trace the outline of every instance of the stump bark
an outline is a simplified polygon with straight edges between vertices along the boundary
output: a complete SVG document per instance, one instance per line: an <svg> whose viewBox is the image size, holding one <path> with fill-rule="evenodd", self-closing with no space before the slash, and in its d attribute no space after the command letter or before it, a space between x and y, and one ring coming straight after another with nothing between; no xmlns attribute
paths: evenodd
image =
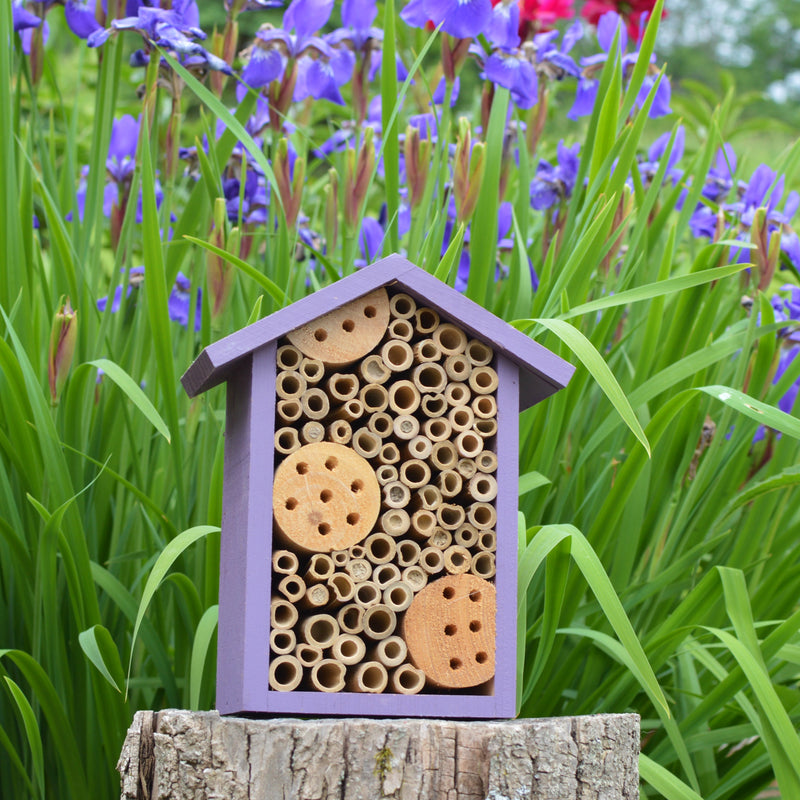
<svg viewBox="0 0 800 800"><path fill-rule="evenodd" d="M488 722L416 719L252 719L221 717L216 712L138 711L127 735L117 767L120 772L122 800L380 800L638 800L639 716L628 714Z"/></svg>

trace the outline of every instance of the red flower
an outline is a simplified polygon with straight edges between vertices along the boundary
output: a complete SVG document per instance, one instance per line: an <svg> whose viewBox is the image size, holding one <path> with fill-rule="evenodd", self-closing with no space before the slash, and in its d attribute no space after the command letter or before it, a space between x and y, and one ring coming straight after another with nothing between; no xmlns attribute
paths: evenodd
<svg viewBox="0 0 800 800"><path fill-rule="evenodd" d="M614 12L620 15L625 21L629 36L635 41L639 41L644 32L643 17L650 15L655 4L655 0L587 0L581 11L581 16L588 20L589 24L596 25L600 17L607 12ZM666 16L665 10L662 16Z"/></svg>
<svg viewBox="0 0 800 800"><path fill-rule="evenodd" d="M528 34L534 34L552 28L558 19L571 19L574 15L573 0L518 0L520 13L519 28L520 37L524 40L528 38ZM497 5L503 0L492 0L492 7Z"/></svg>

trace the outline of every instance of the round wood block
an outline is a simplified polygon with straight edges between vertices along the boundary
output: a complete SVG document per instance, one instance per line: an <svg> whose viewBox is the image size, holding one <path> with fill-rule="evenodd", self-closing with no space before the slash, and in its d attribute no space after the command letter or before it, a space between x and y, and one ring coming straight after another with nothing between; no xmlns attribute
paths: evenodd
<svg viewBox="0 0 800 800"><path fill-rule="evenodd" d="M496 591L494 585L471 574L446 576L430 583L417 594L406 613L403 624L403 634L412 663L423 672L430 683L438 687L454 689L476 686L490 679L495 672Z"/></svg>
<svg viewBox="0 0 800 800"><path fill-rule="evenodd" d="M303 446L287 457L276 470L273 489L273 510L276 523L282 534L300 550L306 552L326 552L345 549L365 538L373 527L380 511L380 489L374 471L366 460L349 448L339 444L323 442Z"/></svg>
<svg viewBox="0 0 800 800"><path fill-rule="evenodd" d="M385 288L380 288L318 318L310 323L287 334L288 340L308 357L321 360L330 368L349 364L366 355L376 347L383 337L389 322L389 300Z"/></svg>

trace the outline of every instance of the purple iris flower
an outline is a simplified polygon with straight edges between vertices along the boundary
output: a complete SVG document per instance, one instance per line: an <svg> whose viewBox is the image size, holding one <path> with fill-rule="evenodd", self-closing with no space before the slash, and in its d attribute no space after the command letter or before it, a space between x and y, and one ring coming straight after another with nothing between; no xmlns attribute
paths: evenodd
<svg viewBox="0 0 800 800"><path fill-rule="evenodd" d="M177 322L184 327L188 326L191 304L191 282L183 273L179 271L174 285L168 299L168 313L171 320ZM195 311L195 331L199 331L201 326L202 294L202 290L198 288Z"/></svg>
<svg viewBox="0 0 800 800"><path fill-rule="evenodd" d="M320 147L314 149L312 153L316 158L325 159L333 153L345 150L348 144L362 127L370 127L375 131L376 139L380 136L382 129L381 99L379 95L370 101L364 126L359 126L356 122L349 120L342 121L340 128L333 133Z"/></svg>
<svg viewBox="0 0 800 800"><path fill-rule="evenodd" d="M558 145L558 164L554 166L548 162L543 160L539 162L535 177L530 186L530 198L532 207L537 210L544 210L550 208L571 197L578 173L580 144L578 142L569 149L561 139Z"/></svg>
<svg viewBox="0 0 800 800"><path fill-rule="evenodd" d="M357 259L354 261L356 268L361 268L374 262L382 253L385 234L384 229L379 221L371 217L365 216L362 221L360 233L358 239L359 246L362 254L362 259Z"/></svg>
<svg viewBox="0 0 800 800"><path fill-rule="evenodd" d="M130 268L129 275L129 280L126 293L126 297L130 297L134 287L138 287L143 279L144 269L143 265ZM115 313L120 310L123 289L123 285L118 285L115 289L114 295L111 302L111 313ZM102 297L97 300L96 304L99 311L105 311L108 303L108 297Z"/></svg>
<svg viewBox="0 0 800 800"><path fill-rule="evenodd" d="M234 224L238 224L240 213L240 196L241 198L241 221L246 224L266 224L269 201L269 186L263 176L249 168L245 178L243 193L240 179L236 177L228 178L223 181L223 193L226 200L226 208L229 221Z"/></svg>
<svg viewBox="0 0 800 800"><path fill-rule="evenodd" d="M20 32L27 29L39 27L42 23L42 19L26 9L23 5L21 0L15 0L12 4L12 23L14 32Z"/></svg>
<svg viewBox="0 0 800 800"><path fill-rule="evenodd" d="M492 7L491 0L410 0L400 13L401 18L411 27L423 27L431 20L437 27L441 22L441 30L458 39L474 38L485 32L492 20Z"/></svg>
<svg viewBox="0 0 800 800"><path fill-rule="evenodd" d="M780 288L780 292L788 292L788 297L778 294L772 296L771 303L775 312L775 318L777 322L791 322L795 325L781 330L778 335L785 341L800 345L800 288L787 284Z"/></svg>
<svg viewBox="0 0 800 800"><path fill-rule="evenodd" d="M434 105L441 105L445 102L447 86L446 79L442 77L433 93L431 103ZM450 104L450 108L454 107L457 101L460 90L460 78L456 77L453 83Z"/></svg>
<svg viewBox="0 0 800 800"><path fill-rule="evenodd" d="M658 171L671 135L667 132L658 137L649 149L647 159L639 163L639 170L642 177L648 185L652 182ZM676 168L676 164L683 157L685 142L685 130L683 126L679 126L677 131L672 149L668 157L665 175L665 179L669 179L674 185L680 181L683 171Z"/></svg>
<svg viewBox="0 0 800 800"><path fill-rule="evenodd" d="M716 202L727 196L733 186L733 176L737 167L737 158L732 146L727 142L717 153L714 164L709 171L702 193L709 200Z"/></svg>

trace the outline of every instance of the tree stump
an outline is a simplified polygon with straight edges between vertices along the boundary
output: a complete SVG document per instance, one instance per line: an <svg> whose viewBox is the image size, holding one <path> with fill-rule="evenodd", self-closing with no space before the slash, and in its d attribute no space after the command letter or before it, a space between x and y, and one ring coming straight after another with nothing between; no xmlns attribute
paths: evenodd
<svg viewBox="0 0 800 800"><path fill-rule="evenodd" d="M417 719L255 719L221 717L217 712L137 711L118 762L122 800L222 800L510 800L638 800L639 717L634 714L607 715L491 722Z"/></svg>

